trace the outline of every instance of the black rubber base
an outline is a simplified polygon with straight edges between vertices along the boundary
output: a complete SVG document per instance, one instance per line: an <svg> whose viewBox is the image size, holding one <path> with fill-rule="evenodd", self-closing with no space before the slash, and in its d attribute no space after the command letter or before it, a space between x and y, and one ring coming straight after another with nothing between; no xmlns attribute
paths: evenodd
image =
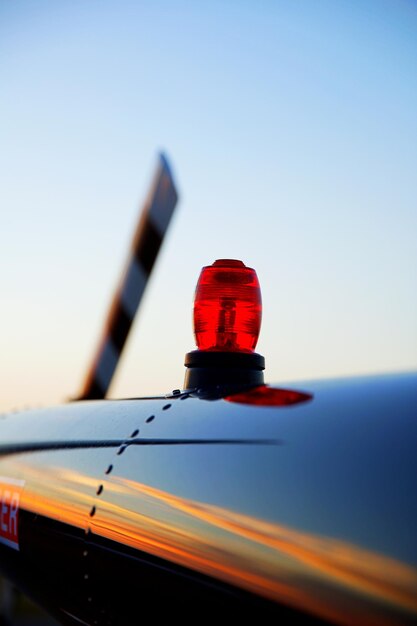
<svg viewBox="0 0 417 626"><path fill-rule="evenodd" d="M264 357L256 353L204 351L196 350L186 354L185 359L186 372L184 383L184 389L189 389L211 387L219 385L260 385L264 383L264 378L263 371L265 367L265 361Z"/></svg>

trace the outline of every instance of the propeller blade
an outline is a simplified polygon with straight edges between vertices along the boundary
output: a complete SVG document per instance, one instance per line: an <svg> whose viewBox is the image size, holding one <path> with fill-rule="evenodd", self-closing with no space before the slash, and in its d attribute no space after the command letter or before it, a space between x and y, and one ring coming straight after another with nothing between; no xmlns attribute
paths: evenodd
<svg viewBox="0 0 417 626"><path fill-rule="evenodd" d="M134 236L124 272L114 295L95 356L85 378L82 388L76 400L97 399L105 398L121 355L134 318L137 311L175 208L178 196L167 159L162 153L159 158L158 167L147 198L144 204Z"/></svg>

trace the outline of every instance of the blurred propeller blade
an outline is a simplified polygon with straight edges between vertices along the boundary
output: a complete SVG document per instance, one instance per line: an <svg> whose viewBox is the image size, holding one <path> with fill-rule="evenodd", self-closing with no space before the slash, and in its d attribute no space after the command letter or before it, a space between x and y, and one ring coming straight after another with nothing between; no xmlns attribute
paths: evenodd
<svg viewBox="0 0 417 626"><path fill-rule="evenodd" d="M81 391L76 399L80 400L105 398L121 355L134 318L137 311L175 208L178 196L167 159L162 153L159 159L156 173L139 219L124 272L114 295L95 356L85 378Z"/></svg>

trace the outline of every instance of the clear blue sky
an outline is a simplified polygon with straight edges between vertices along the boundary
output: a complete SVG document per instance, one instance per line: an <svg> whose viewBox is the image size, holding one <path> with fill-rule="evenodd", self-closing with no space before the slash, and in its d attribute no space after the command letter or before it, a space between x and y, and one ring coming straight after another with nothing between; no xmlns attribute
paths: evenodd
<svg viewBox="0 0 417 626"><path fill-rule="evenodd" d="M412 0L316 0L179 2L76 1L64 2L0 0L0 321L0 408L57 402L77 392L92 353L153 168L158 149L167 150L182 198L111 391L113 396L164 392L183 385L183 354L194 347L190 321L193 291L201 267L219 258L239 258L257 270L263 292L264 318L258 349L266 358L266 377L270 382L413 369L417 367L417 4Z"/></svg>

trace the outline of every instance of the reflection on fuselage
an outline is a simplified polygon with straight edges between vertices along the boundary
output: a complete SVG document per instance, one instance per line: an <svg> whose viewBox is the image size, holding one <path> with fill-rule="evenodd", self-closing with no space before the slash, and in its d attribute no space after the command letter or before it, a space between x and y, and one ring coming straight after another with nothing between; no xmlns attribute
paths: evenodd
<svg viewBox="0 0 417 626"><path fill-rule="evenodd" d="M414 568L400 561L341 540L316 535L208 503L185 498L125 477L114 476L107 482L94 517L89 517L92 492L96 489L97 479L69 467L49 468L40 465L30 468L35 490L28 484L21 503L26 510L84 529L90 528L92 533L174 562L249 590L279 602L283 602L341 623L394 624L393 611L417 613L417 573Z"/></svg>

